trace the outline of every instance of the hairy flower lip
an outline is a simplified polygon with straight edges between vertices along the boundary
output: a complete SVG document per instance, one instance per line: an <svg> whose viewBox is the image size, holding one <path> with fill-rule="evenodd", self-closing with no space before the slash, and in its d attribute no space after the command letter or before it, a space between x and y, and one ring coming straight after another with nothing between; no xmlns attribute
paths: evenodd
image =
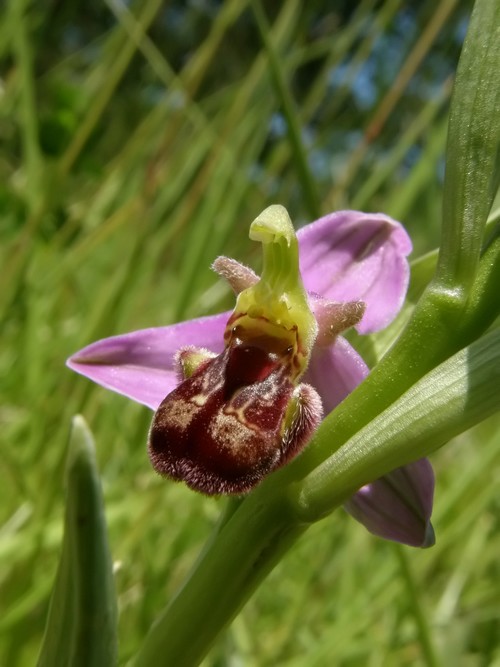
<svg viewBox="0 0 500 667"><path fill-rule="evenodd" d="M403 303L409 279L407 256L411 250L411 241L400 224L382 214L366 214L353 211L342 211L325 216L297 232L300 268L313 312L318 313L325 303L362 302L365 309L363 317L356 327L360 333L370 333L383 328L394 318ZM182 347L205 348L208 352L219 354L224 347L223 336L231 311L164 327L150 328L98 341L75 353L66 363L70 368L107 388L127 396L156 410L163 399L179 384L177 351ZM342 336L337 336L332 344L326 339L324 348L317 343L303 379L320 393L325 413L329 412L362 381L369 371L363 360ZM395 494L389 494L390 502L380 507L380 515L386 514L386 521L378 526L378 535L416 546L430 546L434 541L434 533L429 519L432 507L432 490L429 486L429 473L423 469L423 477L409 473L410 480L425 501L425 506L410 505ZM223 276L225 271L232 287L237 292L259 279L253 271L227 258L214 262L214 268ZM411 514L408 533L395 533L393 525L409 509ZM371 514L361 511L354 517L370 530ZM360 491L353 498L363 497ZM353 312L362 306L353 306Z"/></svg>

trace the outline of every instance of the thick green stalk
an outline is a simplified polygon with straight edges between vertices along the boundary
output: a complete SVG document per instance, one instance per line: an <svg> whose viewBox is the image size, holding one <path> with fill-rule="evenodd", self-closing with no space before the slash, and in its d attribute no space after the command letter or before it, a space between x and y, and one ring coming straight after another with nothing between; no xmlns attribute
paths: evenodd
<svg viewBox="0 0 500 667"><path fill-rule="evenodd" d="M170 603L147 637L134 665L138 667L168 667L175 665L189 667L198 665L218 635L229 623L283 554L306 529L306 524L299 522L290 505L283 496L266 497L261 494L252 494L243 502L206 547L184 585Z"/></svg>
<svg viewBox="0 0 500 667"><path fill-rule="evenodd" d="M365 484L381 477L396 468L430 454L452 438L494 414L500 409L500 329L495 329L430 372L387 409L381 413L324 462L317 467L290 491L296 495L297 508L304 521L315 521L331 512ZM337 425L334 412L322 422L313 439L321 447L326 447L335 437Z"/></svg>
<svg viewBox="0 0 500 667"><path fill-rule="evenodd" d="M366 378L324 421L321 428L327 423L331 424L328 439L315 438L300 458L293 462L282 474L297 477L311 471L393 403L426 374L452 355L477 339L498 316L500 303L495 293L495 286L500 270L500 242L495 242L485 254L477 279L486 289L473 290L470 301L463 302L460 294L447 293L441 290L429 289L416 307L414 315L402 335L381 361Z"/></svg>
<svg viewBox="0 0 500 667"><path fill-rule="evenodd" d="M452 437L500 409L500 333L496 331L463 350L482 333L499 312L491 287L500 249L494 243L484 255L478 272L484 226L491 201L491 190L496 178L492 157L498 148L497 135L491 124L495 116L496 98L485 89L495 87L500 52L493 40L498 28L498 10L494 0L478 0L461 62L453 104L455 119L450 125L443 250L440 256L437 276L416 307L413 318L394 347L368 377L321 425L310 447L292 464L263 482L218 528L185 584L152 629L135 663L139 667L181 664L187 667L198 664L222 629L226 627L268 572L308 525L331 512L361 486L399 466L430 453ZM487 142L481 142L480 129L487 131ZM274 62L272 47L266 43L272 66ZM256 14L262 19L259 2L255 2ZM482 54L477 67L475 50ZM474 102L473 90L482 104ZM478 169L475 176L468 171Z"/></svg>
<svg viewBox="0 0 500 667"><path fill-rule="evenodd" d="M231 512L227 515L195 565L185 584L168 606L150 633L135 663L136 667L165 666L176 664L190 667L198 664L221 631L225 628L279 559L306 529L308 524L331 512L374 474L382 475L394 467L429 453L455 434L486 418L500 409L500 396L496 390L500 381L500 330L495 330L433 371L389 409L304 480L286 489L277 483L278 475L273 475ZM317 433L316 439L330 439L331 420L327 419Z"/></svg>

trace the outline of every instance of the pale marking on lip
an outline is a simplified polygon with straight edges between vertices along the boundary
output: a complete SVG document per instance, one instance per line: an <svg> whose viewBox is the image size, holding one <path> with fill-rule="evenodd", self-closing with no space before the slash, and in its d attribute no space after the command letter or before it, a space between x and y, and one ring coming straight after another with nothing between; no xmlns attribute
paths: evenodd
<svg viewBox="0 0 500 667"><path fill-rule="evenodd" d="M252 430L240 422L236 415L232 414L227 414L223 411L219 411L212 423L210 431L212 436L220 447L238 455L239 459L244 458L251 462L256 456L251 457L252 452L249 447L253 440L255 435Z"/></svg>
<svg viewBox="0 0 500 667"><path fill-rule="evenodd" d="M160 414L160 422L167 422L174 427L179 429L183 429L187 428L198 411L198 407L190 402L183 399L170 399L165 405Z"/></svg>
<svg viewBox="0 0 500 667"><path fill-rule="evenodd" d="M206 394L201 393L203 394L198 394L190 398L190 403L192 403L196 406L201 407L205 405L208 400L209 396Z"/></svg>

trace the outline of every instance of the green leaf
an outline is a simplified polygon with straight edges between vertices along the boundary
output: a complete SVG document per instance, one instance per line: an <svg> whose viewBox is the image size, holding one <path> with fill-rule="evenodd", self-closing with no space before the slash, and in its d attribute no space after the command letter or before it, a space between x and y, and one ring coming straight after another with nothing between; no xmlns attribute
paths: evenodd
<svg viewBox="0 0 500 667"><path fill-rule="evenodd" d="M396 468L428 455L452 438L500 410L500 328L459 352L429 373L313 471L297 487L297 505L303 519L309 521L317 520L334 509L363 485L380 477ZM314 443L321 446L335 438L336 415L334 410L322 423L314 438Z"/></svg>
<svg viewBox="0 0 500 667"><path fill-rule="evenodd" d="M117 615L111 557L108 545L102 494L95 458L92 436L82 417L75 416L70 438L66 472L67 491L64 536L60 561L51 600L42 648L37 667L55 667L60 665L75 667L111 667L116 663L117 651L116 627Z"/></svg>
<svg viewBox="0 0 500 667"><path fill-rule="evenodd" d="M467 292L473 282L479 259L485 223L498 187L500 172L499 154L500 136L500 88L498 84L498 73L500 69L500 3L496 0L477 0L474 8L459 64L451 105L446 160L446 171L443 198L443 230L437 277L437 282L445 287L459 288Z"/></svg>

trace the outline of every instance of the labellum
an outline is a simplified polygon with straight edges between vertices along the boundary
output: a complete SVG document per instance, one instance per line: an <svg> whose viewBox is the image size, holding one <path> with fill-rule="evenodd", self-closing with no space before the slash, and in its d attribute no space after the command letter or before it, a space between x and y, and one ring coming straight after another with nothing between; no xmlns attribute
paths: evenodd
<svg viewBox="0 0 500 667"><path fill-rule="evenodd" d="M298 452L321 418L321 403L314 390L306 385L295 386L291 380L292 350L288 347L279 348L279 339L262 337L253 341L240 338L236 330L223 353L213 358L208 358L201 362L197 369L166 397L156 412L150 432L149 451L154 467L161 473L178 480L184 480L190 487L207 494L236 494L246 492L273 470L282 465ZM180 359L200 352L187 349L180 352Z"/></svg>

